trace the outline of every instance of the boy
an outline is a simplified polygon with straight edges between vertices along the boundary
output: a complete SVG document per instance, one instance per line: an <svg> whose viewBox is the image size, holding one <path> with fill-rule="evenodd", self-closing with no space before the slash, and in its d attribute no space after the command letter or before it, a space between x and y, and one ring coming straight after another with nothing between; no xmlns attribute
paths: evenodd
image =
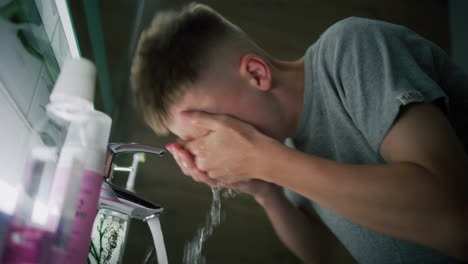
<svg viewBox="0 0 468 264"><path fill-rule="evenodd" d="M326 238L335 235L359 263L460 263L468 260L468 217L465 191L468 167L465 148L468 142L465 117L459 113L465 111L468 98L468 78L449 59L441 49L404 27L378 21L359 18L344 19L327 29L299 60L287 62L275 59L259 47L240 29L205 5L191 4L178 11L163 12L157 15L148 29L142 34L132 67L132 84L138 104L145 120L157 134L173 133L181 139L167 147L185 174L212 186L223 186L240 190L252 195L265 210L281 240L306 263L321 263L327 248ZM297 150L280 144L288 137L292 138ZM276 186L284 187L287 199Z"/></svg>

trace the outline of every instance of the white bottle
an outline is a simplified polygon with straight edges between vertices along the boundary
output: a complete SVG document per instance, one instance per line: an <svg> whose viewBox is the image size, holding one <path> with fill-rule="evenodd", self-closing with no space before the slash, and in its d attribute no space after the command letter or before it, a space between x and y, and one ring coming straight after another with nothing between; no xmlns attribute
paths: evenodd
<svg viewBox="0 0 468 264"><path fill-rule="evenodd" d="M74 214L76 210L79 191L84 171L84 157L85 139L82 135L83 127L88 118L88 113L94 111L92 101L94 97L94 81L96 74L95 66L90 62L84 59L75 59L67 61L64 65L56 82L50 98L51 103L47 107L48 111L54 113L57 117L69 122L68 132L61 152L59 157L54 180L51 191L51 198L48 206L50 209L48 220L48 227L53 234L53 240L48 246L46 250L50 260L63 261L66 255L68 242L71 232Z"/></svg>
<svg viewBox="0 0 468 264"><path fill-rule="evenodd" d="M84 59L74 59L65 64L51 96L52 108L60 117L70 121L69 131L58 163L52 195L53 199L50 207L55 209L56 214L52 214L49 218L49 222L54 231L54 240L51 250L53 256L51 260L55 263L64 263L65 259L67 263L85 263L89 247L92 225L97 212L97 206L99 194L103 179L103 172L105 164L106 151L111 125L111 118L104 113L94 110L92 103L94 95L96 69L92 63Z"/></svg>
<svg viewBox="0 0 468 264"><path fill-rule="evenodd" d="M86 143L86 150L84 162L84 173L82 178L76 211L76 216L73 221L72 230L67 251L67 259L68 263L86 263L90 245L92 229L97 212L97 208L104 172L107 145L109 137L111 125L111 119L103 113L94 110L90 115L90 118L85 127Z"/></svg>
<svg viewBox="0 0 468 264"><path fill-rule="evenodd" d="M80 184L84 169L84 161L81 161L84 146L71 147L70 132L81 128L77 122L83 122L88 119L88 114L94 111L92 103L94 88L95 69L92 63L82 59L66 63L57 81L49 103L46 108L46 115L38 127L35 127L29 140L28 149L29 153L22 185L19 191L19 199L8 231L8 235L3 263L49 263L51 248L57 235L58 226L65 213L74 215ZM57 167L62 168L67 167L67 173L57 172Z"/></svg>
<svg viewBox="0 0 468 264"><path fill-rule="evenodd" d="M104 163L111 124L111 118L105 114L95 110L92 103L94 98L96 70L94 65L86 59L73 59L65 63L50 97L50 102L46 108L47 118L44 126L33 133L32 139L37 143L30 150L30 156L19 201L9 228L8 237L5 243L6 252L2 263L85 263L89 249L91 230L96 213L100 189L102 184Z"/></svg>

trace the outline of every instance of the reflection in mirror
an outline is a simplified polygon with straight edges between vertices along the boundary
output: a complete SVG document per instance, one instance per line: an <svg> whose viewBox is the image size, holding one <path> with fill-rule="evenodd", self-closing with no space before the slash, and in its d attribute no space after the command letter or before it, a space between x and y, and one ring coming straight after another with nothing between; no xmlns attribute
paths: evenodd
<svg viewBox="0 0 468 264"><path fill-rule="evenodd" d="M157 171L154 171L154 167L157 167L157 164L162 162L161 157L152 154L140 152L133 153L132 151L128 153L122 153L115 156L112 163L113 172L112 183L119 187L124 188L132 192L137 193L139 197L156 203L159 201L154 201L148 197L144 197L144 194L149 192L141 192L145 187L142 177L146 179L153 177L157 177ZM156 192L159 186L153 186Z"/></svg>
<svg viewBox="0 0 468 264"><path fill-rule="evenodd" d="M135 192L134 186L136 177L138 172L138 168L140 164L145 162L145 153L123 153L116 156L112 165L113 172L113 177L112 182L120 187L124 188L130 191Z"/></svg>

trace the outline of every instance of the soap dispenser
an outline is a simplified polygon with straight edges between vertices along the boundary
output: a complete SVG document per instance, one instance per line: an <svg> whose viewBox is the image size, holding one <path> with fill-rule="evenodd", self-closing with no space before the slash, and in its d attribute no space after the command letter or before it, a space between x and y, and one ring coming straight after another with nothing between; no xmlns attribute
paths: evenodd
<svg viewBox="0 0 468 264"><path fill-rule="evenodd" d="M19 199L11 222L9 226L2 263L85 263L88 250L92 225L94 219L104 172L106 149L110 132L111 118L105 114L95 110L93 105L96 71L94 64L83 58L76 58L65 62L50 97L50 102L46 107L46 117L39 127L34 128L30 140L32 145L28 150L28 157Z"/></svg>

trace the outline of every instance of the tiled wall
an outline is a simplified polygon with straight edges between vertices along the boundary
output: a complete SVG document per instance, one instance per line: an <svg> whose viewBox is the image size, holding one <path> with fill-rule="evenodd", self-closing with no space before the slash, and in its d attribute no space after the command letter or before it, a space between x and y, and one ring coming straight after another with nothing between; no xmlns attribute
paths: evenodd
<svg viewBox="0 0 468 264"><path fill-rule="evenodd" d="M45 106L48 102L49 95L59 71L60 67L67 58L71 57L70 51L56 7L55 0L37 0L33 1L11 0L0 0L0 129L0 177L13 185L17 184L21 178L24 161L24 149L26 140L31 130L45 114Z"/></svg>

